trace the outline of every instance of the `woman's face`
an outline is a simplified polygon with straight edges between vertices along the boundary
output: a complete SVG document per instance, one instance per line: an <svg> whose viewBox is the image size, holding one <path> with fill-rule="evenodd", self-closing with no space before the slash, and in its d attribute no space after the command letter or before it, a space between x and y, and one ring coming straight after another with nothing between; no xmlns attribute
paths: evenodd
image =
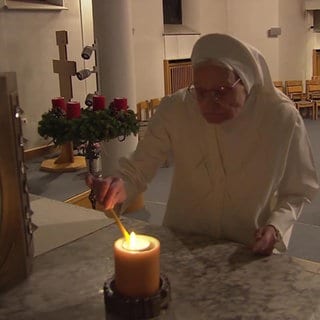
<svg viewBox="0 0 320 320"><path fill-rule="evenodd" d="M226 121L237 117L245 103L247 95L245 88L238 76L233 72L219 66L218 66L208 64L195 67L193 72L194 78L194 87L192 90L193 95L196 99L202 115L206 120L209 123L219 124Z"/></svg>

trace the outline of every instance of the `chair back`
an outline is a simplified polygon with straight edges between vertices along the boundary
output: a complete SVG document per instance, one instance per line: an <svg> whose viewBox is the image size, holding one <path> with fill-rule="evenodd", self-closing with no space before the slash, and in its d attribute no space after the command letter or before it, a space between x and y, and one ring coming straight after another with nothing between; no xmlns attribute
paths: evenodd
<svg viewBox="0 0 320 320"><path fill-rule="evenodd" d="M284 92L283 83L282 81L273 81L274 86L282 92Z"/></svg>
<svg viewBox="0 0 320 320"><path fill-rule="evenodd" d="M285 93L291 100L295 101L299 101L304 99L305 97L303 90L302 80L286 80L285 83Z"/></svg>
<svg viewBox="0 0 320 320"><path fill-rule="evenodd" d="M157 98L153 98L155 99L151 99L149 103L150 110L151 116L155 113L156 109L159 105L161 101L161 99Z"/></svg>
<svg viewBox="0 0 320 320"><path fill-rule="evenodd" d="M137 119L140 121L148 121L150 117L149 106L149 102L146 100L137 103Z"/></svg>
<svg viewBox="0 0 320 320"><path fill-rule="evenodd" d="M306 80L306 94L308 99L313 100L320 100L320 79L313 79L311 80Z"/></svg>

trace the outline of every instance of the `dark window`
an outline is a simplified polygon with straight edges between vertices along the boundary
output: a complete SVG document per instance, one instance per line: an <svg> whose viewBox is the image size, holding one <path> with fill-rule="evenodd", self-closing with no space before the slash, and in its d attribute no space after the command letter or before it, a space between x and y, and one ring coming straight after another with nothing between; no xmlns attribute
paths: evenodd
<svg viewBox="0 0 320 320"><path fill-rule="evenodd" d="M182 17L181 0L163 0L163 10L164 24L182 24Z"/></svg>

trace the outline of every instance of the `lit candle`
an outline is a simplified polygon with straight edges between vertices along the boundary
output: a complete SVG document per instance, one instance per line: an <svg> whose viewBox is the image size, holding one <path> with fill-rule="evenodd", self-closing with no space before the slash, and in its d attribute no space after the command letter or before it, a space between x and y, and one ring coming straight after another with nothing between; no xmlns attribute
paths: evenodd
<svg viewBox="0 0 320 320"><path fill-rule="evenodd" d="M56 97L51 100L52 102L52 108L59 108L65 111L66 111L66 105L64 97Z"/></svg>
<svg viewBox="0 0 320 320"><path fill-rule="evenodd" d="M148 297L156 294L159 289L160 283L160 242L155 238L144 235L136 235L133 233L130 234L130 239L126 241L125 238L121 238L116 241L114 245L115 269L115 285L119 293L126 296L133 297Z"/></svg>
<svg viewBox="0 0 320 320"><path fill-rule="evenodd" d="M67 119L79 118L81 114L80 103L75 101L69 101L67 104L67 108L66 113Z"/></svg>
<svg viewBox="0 0 320 320"><path fill-rule="evenodd" d="M94 95L93 98L93 111L102 110L106 109L105 108L105 97L101 95Z"/></svg>

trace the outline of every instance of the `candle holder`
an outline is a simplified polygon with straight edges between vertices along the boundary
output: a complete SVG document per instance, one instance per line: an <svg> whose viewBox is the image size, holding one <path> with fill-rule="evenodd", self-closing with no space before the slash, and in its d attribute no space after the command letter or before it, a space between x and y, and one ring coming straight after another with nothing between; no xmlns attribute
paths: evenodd
<svg viewBox="0 0 320 320"><path fill-rule="evenodd" d="M110 314L111 315L117 316L117 319L135 320L150 319L160 315L161 310L168 308L171 297L171 292L169 279L164 274L160 274L160 286L157 293L148 297L130 297L123 295L117 291L115 284L115 277L113 276L104 283L104 299L106 314L106 320Z"/></svg>
<svg viewBox="0 0 320 320"><path fill-rule="evenodd" d="M100 145L98 142L94 143L92 141L88 141L86 145L84 153L85 153L85 157L88 170L89 173L97 177L102 177L101 157L100 150ZM91 203L93 209L96 209L96 196L93 189L92 188L89 195L89 199Z"/></svg>

